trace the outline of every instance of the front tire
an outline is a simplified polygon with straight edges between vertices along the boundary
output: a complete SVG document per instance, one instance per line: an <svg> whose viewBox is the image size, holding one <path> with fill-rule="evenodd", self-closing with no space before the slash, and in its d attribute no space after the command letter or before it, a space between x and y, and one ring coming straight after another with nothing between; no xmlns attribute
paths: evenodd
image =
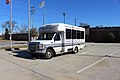
<svg viewBox="0 0 120 80"><path fill-rule="evenodd" d="M54 53L51 49L47 49L46 53L45 54L45 58L47 59L51 59L52 58Z"/></svg>

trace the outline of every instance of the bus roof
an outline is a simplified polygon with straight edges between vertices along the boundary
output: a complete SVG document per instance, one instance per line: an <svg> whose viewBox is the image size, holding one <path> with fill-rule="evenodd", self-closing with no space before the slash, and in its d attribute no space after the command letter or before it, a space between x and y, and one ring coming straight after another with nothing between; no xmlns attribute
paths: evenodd
<svg viewBox="0 0 120 80"><path fill-rule="evenodd" d="M84 31L85 29L84 28L72 25L61 23L53 23L49 24L46 24L40 27L40 29L38 30L46 32L44 31L55 31L53 32L60 31L65 31L66 28L71 29L80 30Z"/></svg>

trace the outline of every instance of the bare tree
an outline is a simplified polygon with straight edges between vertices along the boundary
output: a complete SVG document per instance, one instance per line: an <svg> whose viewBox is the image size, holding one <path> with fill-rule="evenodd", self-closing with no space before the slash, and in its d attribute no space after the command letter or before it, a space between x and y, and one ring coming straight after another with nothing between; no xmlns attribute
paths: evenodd
<svg viewBox="0 0 120 80"><path fill-rule="evenodd" d="M27 25L23 23L22 23L20 27L18 27L18 29L20 33L24 33L27 32Z"/></svg>
<svg viewBox="0 0 120 80"><path fill-rule="evenodd" d="M7 21L2 24L1 25L3 29L6 29L7 28L10 33L10 21ZM15 31L18 27L16 24L18 23L15 21L13 21L12 24L12 31Z"/></svg>
<svg viewBox="0 0 120 80"><path fill-rule="evenodd" d="M88 26L90 24L84 23L80 23L80 26Z"/></svg>

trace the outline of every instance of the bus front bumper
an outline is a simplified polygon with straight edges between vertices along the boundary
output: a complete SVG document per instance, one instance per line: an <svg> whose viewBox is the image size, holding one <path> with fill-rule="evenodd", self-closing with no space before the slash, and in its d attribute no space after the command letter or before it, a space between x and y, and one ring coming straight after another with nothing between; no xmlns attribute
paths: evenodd
<svg viewBox="0 0 120 80"><path fill-rule="evenodd" d="M47 51L43 49L33 50L29 50L28 48L27 52L29 53L36 54L45 54L46 52Z"/></svg>

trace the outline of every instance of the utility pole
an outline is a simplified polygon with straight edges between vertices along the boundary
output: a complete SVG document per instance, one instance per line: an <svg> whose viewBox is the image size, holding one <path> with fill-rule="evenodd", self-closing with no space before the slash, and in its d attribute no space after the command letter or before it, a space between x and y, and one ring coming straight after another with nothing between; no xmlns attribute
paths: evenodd
<svg viewBox="0 0 120 80"><path fill-rule="evenodd" d="M31 18L32 16L31 20L32 24L32 29L33 27L33 23L34 19L33 21L34 18L33 17L36 10L35 11L35 6L32 6L30 11L31 13Z"/></svg>
<svg viewBox="0 0 120 80"><path fill-rule="evenodd" d="M63 19L65 25L65 18L66 14L64 12L63 15Z"/></svg>
<svg viewBox="0 0 120 80"><path fill-rule="evenodd" d="M30 42L30 0L28 0L28 42Z"/></svg>
<svg viewBox="0 0 120 80"><path fill-rule="evenodd" d="M75 19L74 23L75 21L75 27L76 25L77 19L75 17L74 21Z"/></svg>

